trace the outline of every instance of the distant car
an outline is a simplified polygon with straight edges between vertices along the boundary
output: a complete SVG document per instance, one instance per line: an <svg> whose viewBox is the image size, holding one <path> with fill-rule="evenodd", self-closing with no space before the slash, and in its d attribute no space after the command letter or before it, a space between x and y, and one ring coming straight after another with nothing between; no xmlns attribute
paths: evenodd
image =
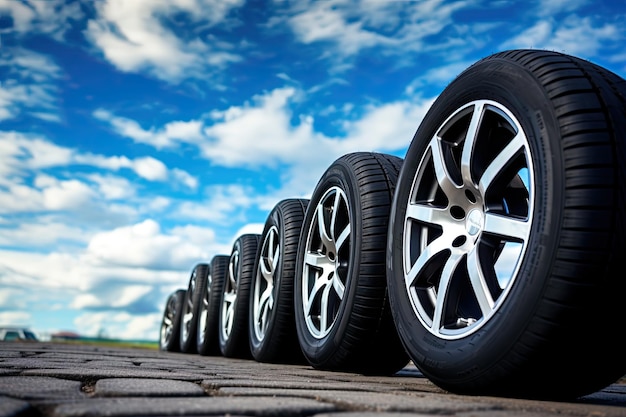
<svg viewBox="0 0 626 417"><path fill-rule="evenodd" d="M33 332L26 328L14 327L0 327L0 341L38 341L36 336Z"/></svg>

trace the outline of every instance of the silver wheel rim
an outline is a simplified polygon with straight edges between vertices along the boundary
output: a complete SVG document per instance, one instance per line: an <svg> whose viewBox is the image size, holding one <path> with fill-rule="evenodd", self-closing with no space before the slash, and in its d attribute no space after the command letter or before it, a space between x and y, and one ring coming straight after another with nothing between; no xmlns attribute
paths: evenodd
<svg viewBox="0 0 626 417"><path fill-rule="evenodd" d="M415 314L425 328L434 335L443 339L457 339L470 335L489 321L508 296L518 274L521 262L527 249L532 222L534 202L534 173L528 141L520 124L512 113L501 104L486 100L470 102L456 111L444 122L430 141L419 165L411 189L404 223L403 246L404 283Z"/></svg>
<svg viewBox="0 0 626 417"><path fill-rule="evenodd" d="M176 318L176 300L172 296L167 304L166 311L163 318L161 329L161 346L165 346L169 344L172 336L174 322Z"/></svg>
<svg viewBox="0 0 626 417"><path fill-rule="evenodd" d="M268 231L262 245L260 255L258 268L256 273L253 297L253 326L256 338L261 342L264 338L267 330L269 318L274 306L274 279L281 253L279 232L277 226L272 226Z"/></svg>
<svg viewBox="0 0 626 417"><path fill-rule="evenodd" d="M198 325L199 331L197 336L199 345L204 343L205 336L209 310L209 302L211 294L211 287L212 277L210 273L207 276L206 289L203 294L202 303L200 307L199 323Z"/></svg>
<svg viewBox="0 0 626 417"><path fill-rule="evenodd" d="M302 280L302 304L305 321L308 331L314 338L319 339L324 337L331 331L339 312L339 308L344 297L346 283L350 258L351 234L351 226L348 201L344 192L338 187L332 187L324 193L315 209L306 240Z"/></svg>
<svg viewBox="0 0 626 417"><path fill-rule="evenodd" d="M221 331L223 340L228 340L232 330L233 324L235 303L237 296L237 273L239 265L240 254L239 245L236 245L229 260L228 271L224 285L224 294L221 309Z"/></svg>
<svg viewBox="0 0 626 417"><path fill-rule="evenodd" d="M185 301L183 310L182 327L182 334L183 340L188 340L192 330L191 328L191 324L193 317L194 309L193 300L196 287L197 274L195 269L192 274L187 292L185 296Z"/></svg>

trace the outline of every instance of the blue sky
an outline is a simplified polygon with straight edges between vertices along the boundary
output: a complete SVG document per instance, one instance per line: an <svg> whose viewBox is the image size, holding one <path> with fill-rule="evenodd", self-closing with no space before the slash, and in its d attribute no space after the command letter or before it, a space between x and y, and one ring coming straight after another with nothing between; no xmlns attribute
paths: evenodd
<svg viewBox="0 0 626 417"><path fill-rule="evenodd" d="M515 48L546 48L587 58L623 76L626 72L626 4L620 1L564 0L359 1L131 0L67 1L55 0L0 0L0 324L26 325L43 335L62 330L132 339L156 339L166 297L175 289L186 287L192 267L219 254L229 254L233 240L244 231L259 232L268 212L281 198L309 196L323 171L340 155L354 151L378 151L403 156L420 121L434 99L457 74L477 60L497 51Z"/></svg>

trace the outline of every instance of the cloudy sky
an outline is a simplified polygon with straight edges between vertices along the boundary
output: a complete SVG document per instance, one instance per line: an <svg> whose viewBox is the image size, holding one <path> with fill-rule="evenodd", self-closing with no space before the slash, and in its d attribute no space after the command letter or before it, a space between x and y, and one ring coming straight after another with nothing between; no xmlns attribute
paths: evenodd
<svg viewBox="0 0 626 417"><path fill-rule="evenodd" d="M42 335L61 330L129 339L156 339L166 297L176 289L186 287L192 267L219 254L229 254L233 240L243 231L259 232L268 212L281 198L309 196L322 172L338 156L351 151L379 151L402 156L429 105L454 77L473 62L492 53L511 48L546 48L587 58L624 76L626 72L626 3L607 0L435 0L405 1L361 0L296 1L194 0L0 0L0 324L27 325Z"/></svg>

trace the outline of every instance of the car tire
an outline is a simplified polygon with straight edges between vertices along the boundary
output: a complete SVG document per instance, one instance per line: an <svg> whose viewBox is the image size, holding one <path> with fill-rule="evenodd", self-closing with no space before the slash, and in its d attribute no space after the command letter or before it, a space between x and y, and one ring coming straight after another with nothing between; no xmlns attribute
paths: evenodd
<svg viewBox="0 0 626 417"><path fill-rule="evenodd" d="M199 264L195 266L189 279L188 286L183 303L181 318L180 337L180 348L182 353L196 353L196 345L197 329L198 313L202 296L205 290L207 276L209 268L207 264Z"/></svg>
<svg viewBox="0 0 626 417"><path fill-rule="evenodd" d="M287 199L281 201L275 206L266 219L254 268L253 280L251 286L249 313L249 332L250 348L253 358L259 362L280 363L300 363L304 361L299 346L295 326L293 292L296 259L301 228L308 200L304 199Z"/></svg>
<svg viewBox="0 0 626 417"><path fill-rule="evenodd" d="M299 343L306 359L314 368L356 372L367 374L392 374L404 367L408 360L393 323L387 297L385 273L385 253L389 213L397 175L403 160L394 156L375 153L360 152L345 155L335 161L324 173L317 185L307 208L302 228L297 258L294 297L295 320Z"/></svg>
<svg viewBox="0 0 626 417"><path fill-rule="evenodd" d="M180 332L180 319L185 292L182 288L172 293L167 299L160 328L159 349L163 351L176 352L180 352L180 342L179 338Z"/></svg>
<svg viewBox="0 0 626 417"><path fill-rule="evenodd" d="M209 266L205 288L199 307L197 326L197 350L200 355L207 356L221 355L219 344L219 337L218 333L219 329L220 300L223 289L224 281L228 267L229 256L225 255L217 255L212 258Z"/></svg>
<svg viewBox="0 0 626 417"><path fill-rule="evenodd" d="M622 263L626 248L625 203L626 191L626 87L623 79L603 68L583 60L555 52L535 50L516 50L499 53L481 60L462 73L440 95L423 120L408 149L397 186L391 216L388 249L388 287L396 325L409 354L424 375L443 388L454 393L559 399L569 399L600 390L626 373L626 359L622 345L623 300L626 289Z"/></svg>
<svg viewBox="0 0 626 417"><path fill-rule="evenodd" d="M226 357L241 358L251 358L248 336L248 313L250 289L260 239L260 235L254 234L244 234L234 242L222 291L219 322L219 342L222 355Z"/></svg>

